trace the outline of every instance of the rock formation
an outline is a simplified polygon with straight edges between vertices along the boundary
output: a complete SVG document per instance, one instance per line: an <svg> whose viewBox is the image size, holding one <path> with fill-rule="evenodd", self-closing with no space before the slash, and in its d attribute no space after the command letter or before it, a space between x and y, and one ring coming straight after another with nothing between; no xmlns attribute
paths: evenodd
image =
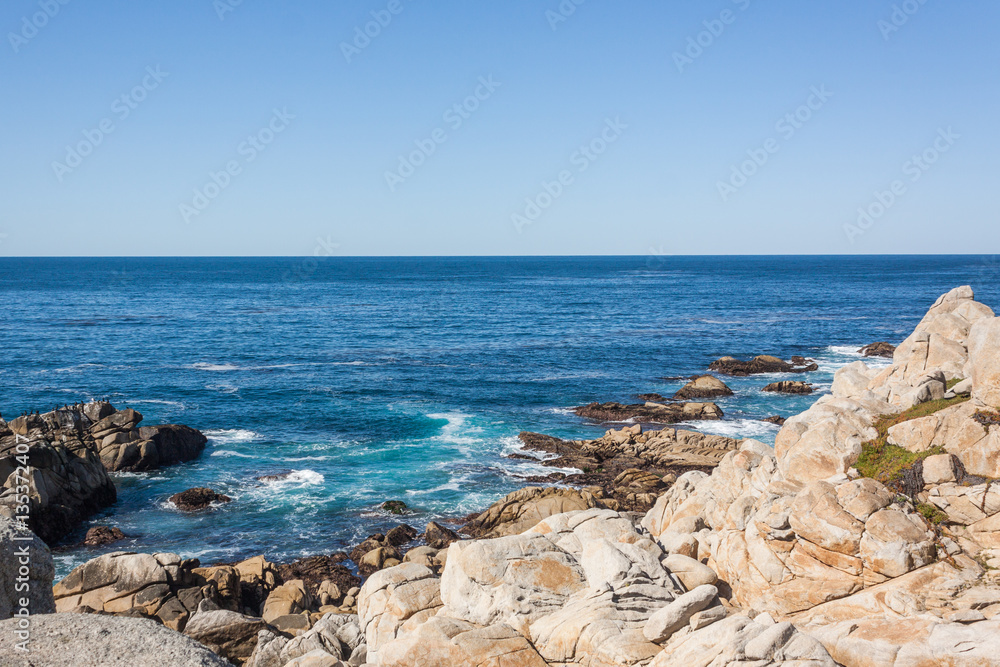
<svg viewBox="0 0 1000 667"><path fill-rule="evenodd" d="M643 404L625 405L617 402L595 403L573 408L574 413L582 417L600 422L633 422L657 424L668 424L693 420L717 420L723 418L723 411L714 403L663 403L647 402Z"/></svg>
<svg viewBox="0 0 1000 667"><path fill-rule="evenodd" d="M693 379L673 395L674 400L685 400L711 398L716 397L733 395L732 390L720 380L710 375L703 375Z"/></svg>
<svg viewBox="0 0 1000 667"><path fill-rule="evenodd" d="M768 373L800 373L818 370L818 365L810 360L799 357L793 357L791 361L787 362L775 357L767 355L759 355L748 361L742 361L729 356L720 358L709 365L709 369L724 374L739 377Z"/></svg>
<svg viewBox="0 0 1000 667"><path fill-rule="evenodd" d="M108 471L145 470L193 459L202 451L207 439L199 432L186 426L170 425L139 427L142 415L131 409L117 410L107 401L63 407L44 414L23 415L8 422L0 419L0 508L0 516L14 517L18 505L16 487L27 486L29 527L48 543L59 541L87 516L113 503L117 495Z"/></svg>
<svg viewBox="0 0 1000 667"><path fill-rule="evenodd" d="M814 389L810 384L798 381L780 381L768 384L761 390L765 392L791 394L809 394L813 393Z"/></svg>
<svg viewBox="0 0 1000 667"><path fill-rule="evenodd" d="M858 353L868 357L877 357L892 358L896 348L892 344L885 342L876 342L865 346L858 350Z"/></svg>

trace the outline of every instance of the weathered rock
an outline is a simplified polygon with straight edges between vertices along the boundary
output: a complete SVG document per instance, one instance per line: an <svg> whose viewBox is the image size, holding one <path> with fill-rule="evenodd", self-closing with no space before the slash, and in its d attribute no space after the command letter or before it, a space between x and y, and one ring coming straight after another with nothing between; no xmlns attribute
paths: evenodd
<svg viewBox="0 0 1000 667"><path fill-rule="evenodd" d="M837 667L835 662L820 642L810 636L797 631L788 623L768 625L756 622L743 615L735 615L689 633L679 633L665 645L664 650L650 663L650 667L672 667L676 665L752 665L756 667L774 667L794 665L798 667Z"/></svg>
<svg viewBox="0 0 1000 667"><path fill-rule="evenodd" d="M972 396L978 404L995 410L1000 407L1000 357L997 353L1000 348L1000 318L991 318L983 317L972 325L968 339L968 348L969 358L966 375L972 380Z"/></svg>
<svg viewBox="0 0 1000 667"><path fill-rule="evenodd" d="M19 501L18 487L27 485L29 528L48 543L55 543L72 531L78 523L91 514L113 503L117 496L115 487L96 453L84 443L82 432L73 432L73 439L55 442L56 432L44 429L45 424L39 419L32 421L20 417L24 422L23 430L31 435L11 435L0 437L0 480L4 480L0 493L0 516L15 517ZM29 464L25 475L15 472L21 464L17 457L26 457Z"/></svg>
<svg viewBox="0 0 1000 667"><path fill-rule="evenodd" d="M895 351L895 346L887 342L876 342L867 345L858 350L859 353L867 357L882 357L891 359Z"/></svg>
<svg viewBox="0 0 1000 667"><path fill-rule="evenodd" d="M417 538L417 531L409 525L401 524L389 530L386 534L385 539L391 545L397 547L412 541Z"/></svg>
<svg viewBox="0 0 1000 667"><path fill-rule="evenodd" d="M430 547L437 550L444 549L452 543L460 539L460 537L456 532L449 529L436 522L429 522L423 535L423 538Z"/></svg>
<svg viewBox="0 0 1000 667"><path fill-rule="evenodd" d="M815 390L810 384L798 381L779 381L767 385L761 390L765 392L791 394L810 394Z"/></svg>
<svg viewBox="0 0 1000 667"><path fill-rule="evenodd" d="M32 615L55 613L55 605L52 593L54 570L52 556L47 546L40 539L17 522L0 517L0 620L9 618L24 609ZM22 572L21 567L27 568L26 577ZM26 607L22 605L22 600L27 602Z"/></svg>
<svg viewBox="0 0 1000 667"><path fill-rule="evenodd" d="M275 619L282 616L301 613L310 609L312 605L312 600L303 581L299 580L293 580L276 587L267 598L262 609L262 618L269 623L273 623Z"/></svg>
<svg viewBox="0 0 1000 667"><path fill-rule="evenodd" d="M172 495L168 500L175 505L182 511L197 511L211 507L215 503L227 503L231 501L230 497L218 493L211 489L200 487L191 489Z"/></svg>
<svg viewBox="0 0 1000 667"><path fill-rule="evenodd" d="M741 361L731 357L723 357L711 363L708 369L732 376L745 376L768 373L793 373L808 372L817 370L818 366L810 360L796 358L790 363L769 355L760 355L748 361Z"/></svg>
<svg viewBox="0 0 1000 667"><path fill-rule="evenodd" d="M184 634L206 646L215 653L227 659L241 664L248 659L255 649L260 631L271 629L266 622L259 618L251 617L227 610L215 610L213 611L200 611L191 618L184 629Z"/></svg>
<svg viewBox="0 0 1000 667"><path fill-rule="evenodd" d="M148 469L176 464L192 460L198 457L204 449L208 439L199 431L184 425L166 424L139 428L139 437L140 441L152 443L152 447L148 449L149 464L140 469ZM153 454L155 450L155 464L153 460Z"/></svg>
<svg viewBox="0 0 1000 667"><path fill-rule="evenodd" d="M680 554L672 554L663 560L663 564L684 586L685 590L692 591L700 586L717 584L718 575L708 566L689 556Z"/></svg>
<svg viewBox="0 0 1000 667"><path fill-rule="evenodd" d="M519 534L531 528L547 517L570 511L594 508L599 506L599 501L589 493L571 489L555 488L528 487L509 494L464 526L463 531L474 537L496 537Z"/></svg>
<svg viewBox="0 0 1000 667"><path fill-rule="evenodd" d="M438 665L452 667L489 667L493 665L516 667L546 667L547 663L538 653L528 640L509 627L501 625L482 627L457 619L447 618L433 618L415 628L413 632L384 645L378 653L380 667L410 667L414 665Z"/></svg>
<svg viewBox="0 0 1000 667"><path fill-rule="evenodd" d="M684 400L709 398L734 395L732 391L725 383L711 375L703 375L693 379L673 395L674 400Z"/></svg>
<svg viewBox="0 0 1000 667"><path fill-rule="evenodd" d="M0 664L13 666L27 664L50 667L138 667L166 665L173 667L229 667L230 663L216 655L202 644L149 620L109 616L59 613L31 615L29 655L17 649L16 619L0 621Z"/></svg>
<svg viewBox="0 0 1000 667"><path fill-rule="evenodd" d="M702 585L687 593L681 595L664 607L652 614L644 626L644 636L651 642L662 644L676 632L687 625L694 614L708 607L718 594L716 587L712 585Z"/></svg>

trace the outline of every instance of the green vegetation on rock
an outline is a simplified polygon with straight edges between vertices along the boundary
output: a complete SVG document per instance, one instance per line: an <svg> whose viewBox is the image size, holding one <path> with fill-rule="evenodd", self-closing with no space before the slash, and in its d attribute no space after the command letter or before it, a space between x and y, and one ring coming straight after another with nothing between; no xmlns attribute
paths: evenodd
<svg viewBox="0 0 1000 667"><path fill-rule="evenodd" d="M888 432L890 428L904 422L928 416L942 410L968 401L970 396L964 395L953 398L930 401L916 406L897 415L884 415L874 424L878 434L876 438L862 445L862 452L854 467L864 476L872 478L898 491L905 472L916 463L932 455L944 453L944 448L936 447L920 452L911 452L901 447L888 443Z"/></svg>

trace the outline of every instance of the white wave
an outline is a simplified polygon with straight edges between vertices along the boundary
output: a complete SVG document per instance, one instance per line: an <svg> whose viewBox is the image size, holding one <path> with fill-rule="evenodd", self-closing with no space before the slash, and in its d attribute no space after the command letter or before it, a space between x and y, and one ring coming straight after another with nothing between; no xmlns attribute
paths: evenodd
<svg viewBox="0 0 1000 667"><path fill-rule="evenodd" d="M280 460L287 462L316 461L326 461L331 459L331 456L305 456L301 457L285 457Z"/></svg>
<svg viewBox="0 0 1000 667"><path fill-rule="evenodd" d="M781 429L777 425L754 419L738 419L734 420L700 420L677 423L677 428L690 428L709 434L741 439L748 438L758 439L763 438L770 440Z"/></svg>
<svg viewBox="0 0 1000 667"><path fill-rule="evenodd" d="M208 439L220 444L239 443L251 442L261 439L261 435L251 430L245 429L209 429L202 432Z"/></svg>
<svg viewBox="0 0 1000 667"><path fill-rule="evenodd" d="M482 428L466 425L470 415L456 412L448 413L434 413L425 415L429 418L437 420L446 420L447 424L443 426L440 434L434 437L434 439L445 443L463 446L471 446L481 443L480 439L467 435L471 433L482 433Z"/></svg>
<svg viewBox="0 0 1000 667"><path fill-rule="evenodd" d="M362 361L358 361L338 362L330 362L329 366L330 365L337 366L363 366L370 365L366 362Z"/></svg>
<svg viewBox="0 0 1000 667"><path fill-rule="evenodd" d="M245 458L259 458L252 455L245 454L230 450L219 450L212 452L211 457L221 457L228 458L232 457Z"/></svg>
<svg viewBox="0 0 1000 667"><path fill-rule="evenodd" d="M233 394L238 392L239 388L235 386L228 384L209 384L211 385L205 385L206 390L218 391L222 393L229 394Z"/></svg>
<svg viewBox="0 0 1000 667"><path fill-rule="evenodd" d="M264 482L265 485L272 487L281 487L294 485L305 486L313 486L323 484L326 478L321 474L311 470L306 469L293 471L277 480L272 480Z"/></svg>
<svg viewBox="0 0 1000 667"><path fill-rule="evenodd" d="M175 401L151 399L142 399L140 400L132 400L127 402L131 404L150 404L165 405L178 408L179 409L186 409L186 407L183 403Z"/></svg>
<svg viewBox="0 0 1000 667"><path fill-rule="evenodd" d="M546 411L553 414L564 415L576 415L572 408L558 407L553 408L548 408Z"/></svg>
<svg viewBox="0 0 1000 667"><path fill-rule="evenodd" d="M83 363L73 366L53 369L53 372L64 373L79 373L85 370L95 368L104 368L104 364L94 363Z"/></svg>
<svg viewBox="0 0 1000 667"><path fill-rule="evenodd" d="M217 364L202 362L198 362L188 366L188 368L199 370L217 372L223 372L240 370L239 367L231 364Z"/></svg>

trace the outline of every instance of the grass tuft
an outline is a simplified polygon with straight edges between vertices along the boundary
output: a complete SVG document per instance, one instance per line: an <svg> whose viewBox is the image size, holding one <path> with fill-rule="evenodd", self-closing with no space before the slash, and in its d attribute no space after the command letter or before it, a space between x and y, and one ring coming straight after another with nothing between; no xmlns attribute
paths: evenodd
<svg viewBox="0 0 1000 667"><path fill-rule="evenodd" d="M968 401L970 396L960 396L953 398L926 402L897 415L885 415L878 419L875 425L878 435L874 440L862 444L862 452L855 466L861 475L874 479L895 490L900 490L905 472L918 462L932 455L945 453L943 448L937 447L921 452L911 452L901 447L888 443L888 432L890 428L904 422L928 416L942 410Z"/></svg>

